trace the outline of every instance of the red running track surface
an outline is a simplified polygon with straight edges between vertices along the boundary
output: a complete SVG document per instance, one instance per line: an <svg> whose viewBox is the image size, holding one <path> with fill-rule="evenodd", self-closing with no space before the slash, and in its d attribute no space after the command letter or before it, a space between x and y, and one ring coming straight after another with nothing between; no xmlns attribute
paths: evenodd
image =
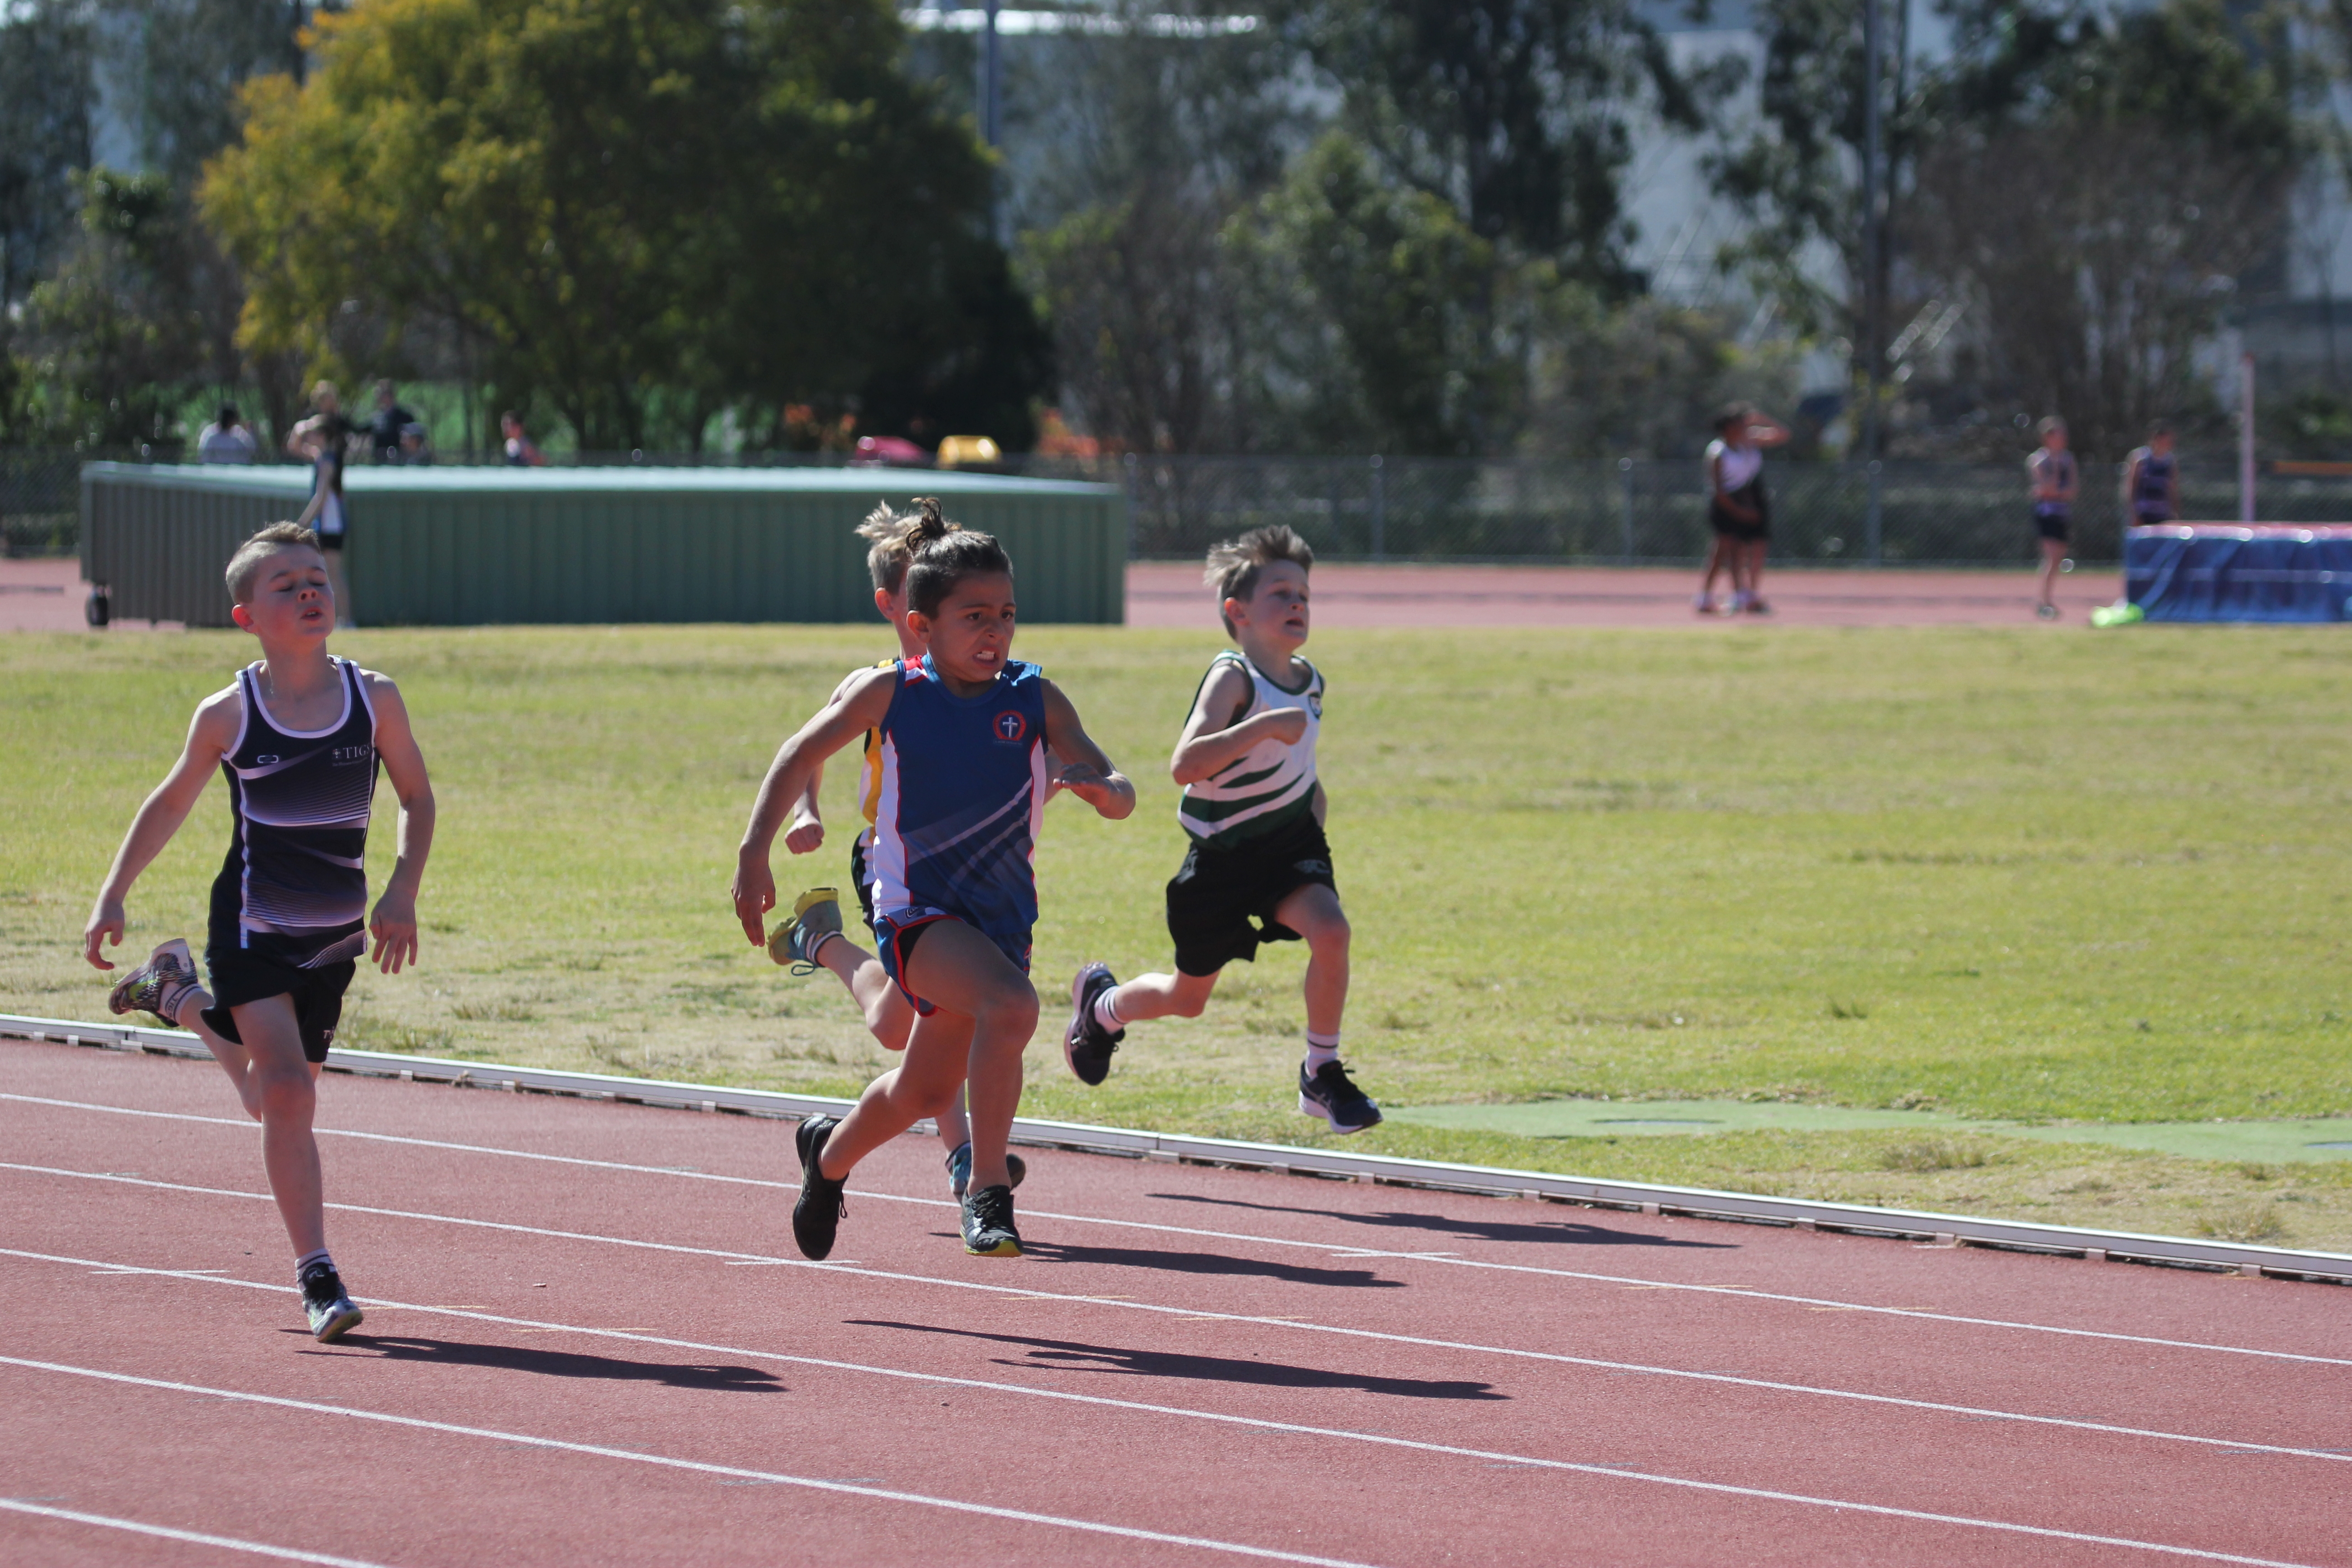
<svg viewBox="0 0 2352 1568"><path fill-rule="evenodd" d="M836 1259L815 1267L792 1249L790 1123L330 1076L320 1103L333 1247L368 1321L335 1347L308 1340L252 1128L209 1063L12 1045L0 1134L0 1556L16 1564L333 1561L400 1565L709 1563L1943 1564L2232 1562L2352 1564L2352 1300L2333 1289L1036 1151L1020 1204L1029 1258L981 1260L961 1251L935 1141L902 1138L856 1173Z"/></svg>

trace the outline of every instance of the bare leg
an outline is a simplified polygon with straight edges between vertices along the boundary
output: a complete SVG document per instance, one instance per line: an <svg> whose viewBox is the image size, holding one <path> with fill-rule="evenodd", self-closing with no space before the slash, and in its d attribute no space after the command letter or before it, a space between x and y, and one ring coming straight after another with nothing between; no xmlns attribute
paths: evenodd
<svg viewBox="0 0 2352 1568"><path fill-rule="evenodd" d="M1151 973L1123 982L1116 989L1116 1008L1122 1024L1170 1016L1200 1017L1220 977L1217 973L1202 976Z"/></svg>
<svg viewBox="0 0 2352 1568"><path fill-rule="evenodd" d="M325 1248L320 1163L313 1131L316 1068L304 1059L291 997L282 994L236 1006L232 1012L251 1062L247 1077L260 1108L265 1168L296 1257Z"/></svg>
<svg viewBox="0 0 2352 1568"><path fill-rule="evenodd" d="M924 1115L937 1115L950 1101L958 1080L970 1080L970 1134L973 1148L971 1187L1011 1185L1005 1149L1021 1093L1021 1055L1035 1030L1038 1010L1036 995L1029 982L984 935L959 921L943 920L926 927L907 972L911 989L931 1000L940 1011L918 1022L902 1068L882 1076L828 1138L819 1168L824 1175L839 1180L862 1156ZM956 1039L964 1043L963 1060L951 1066L938 1059L941 1048ZM876 1089L892 1079L891 1089L877 1097Z"/></svg>
<svg viewBox="0 0 2352 1568"><path fill-rule="evenodd" d="M971 1140L971 1125L968 1111L968 1086L960 1083L951 1103L936 1114L935 1119L939 1135L944 1147L951 1152Z"/></svg>
<svg viewBox="0 0 2352 1568"><path fill-rule="evenodd" d="M2039 541L2042 558L2039 580L2040 605L2050 606L2054 604L2054 587L2066 550L2064 542L2044 538Z"/></svg>
<svg viewBox="0 0 2352 1568"><path fill-rule="evenodd" d="M916 1017L914 1009L888 975L877 957L856 945L845 935L837 935L823 942L815 960L840 980L860 1007L867 1029L887 1050L903 1050Z"/></svg>
<svg viewBox="0 0 2352 1568"><path fill-rule="evenodd" d="M1742 542L1738 547L1745 572L1744 588L1750 604L1760 602L1760 584L1768 546L1768 541L1759 539Z"/></svg>
<svg viewBox="0 0 2352 1568"><path fill-rule="evenodd" d="M1701 586L1697 597L1703 603L1711 602L1714 585L1719 573L1731 576L1735 592L1738 587L1738 574L1736 563L1730 559L1725 536L1717 532L1714 535L1707 553Z"/></svg>
<svg viewBox="0 0 2352 1568"><path fill-rule="evenodd" d="M251 1056L243 1045L224 1038L203 1022L202 1012L215 1005L210 994L199 987L189 992L173 1022L196 1035L230 1078L248 1115L257 1121L262 1120L262 1112L251 1073Z"/></svg>
<svg viewBox="0 0 2352 1568"><path fill-rule="evenodd" d="M1318 883L1295 889L1276 909L1276 921L1301 933L1308 944L1310 955L1303 984L1307 1030L1318 1036L1336 1036L1340 1032L1349 987L1351 930L1335 891Z"/></svg>
<svg viewBox="0 0 2352 1568"><path fill-rule="evenodd" d="M322 551L330 578L330 584L335 605L338 625L348 627L356 626L350 600L342 563L342 552L339 550Z"/></svg>
<svg viewBox="0 0 2352 1568"><path fill-rule="evenodd" d="M816 961L839 979L859 1005L868 1030L887 1051L904 1050L918 1016L877 957L859 947L844 935L824 942ZM935 1116L941 1141L950 1152L970 1140L963 1091L960 1086L953 1102Z"/></svg>

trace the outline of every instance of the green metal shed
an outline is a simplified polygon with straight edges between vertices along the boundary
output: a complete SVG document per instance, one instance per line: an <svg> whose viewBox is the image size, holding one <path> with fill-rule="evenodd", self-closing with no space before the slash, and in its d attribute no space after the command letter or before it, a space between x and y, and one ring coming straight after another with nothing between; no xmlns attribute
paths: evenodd
<svg viewBox="0 0 2352 1568"><path fill-rule="evenodd" d="M345 564L354 616L362 626L646 622L857 622L874 616L857 522L880 500L904 510L914 495L938 495L956 521L999 536L1015 561L1023 619L1030 622L1116 624L1123 621L1128 509L1118 486L955 473L863 468L353 468L344 480L351 531ZM309 495L310 470L291 465L239 468L90 463L81 472L81 562L84 578L108 594L114 616L229 626L222 571L235 546L259 526L298 515Z"/></svg>

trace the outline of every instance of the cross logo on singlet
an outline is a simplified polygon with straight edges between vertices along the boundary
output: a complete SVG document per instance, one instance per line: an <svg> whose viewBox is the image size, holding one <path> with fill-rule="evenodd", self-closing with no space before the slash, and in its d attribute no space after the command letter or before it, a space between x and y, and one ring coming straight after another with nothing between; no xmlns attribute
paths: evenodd
<svg viewBox="0 0 2352 1568"><path fill-rule="evenodd" d="M993 729L1002 742L1017 743L1025 738L1026 729L1025 718L1018 711L1007 710L998 714L993 721Z"/></svg>

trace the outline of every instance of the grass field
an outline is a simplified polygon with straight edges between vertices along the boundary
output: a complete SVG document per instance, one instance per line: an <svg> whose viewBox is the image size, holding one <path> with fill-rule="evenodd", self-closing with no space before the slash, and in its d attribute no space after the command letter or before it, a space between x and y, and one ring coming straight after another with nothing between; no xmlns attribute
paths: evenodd
<svg viewBox="0 0 2352 1568"><path fill-rule="evenodd" d="M1937 1110L1966 1118L2104 1121L2289 1118L2352 1113L2352 987L2346 983L2352 702L2340 630L2138 628L2107 637L2039 628L1815 631L1759 626L1727 632L1330 633L1310 647L1331 680L1322 752L1341 888L1359 935L1346 1052L1370 1092L1393 1106L1571 1097L1723 1099ZM733 930L724 891L751 792L773 747L849 667L877 656L880 627L371 631L337 644L401 682L435 773L443 823L425 894L425 967L356 985L346 1044L849 1094L883 1062L831 979L789 980ZM1202 634L1040 629L1022 635L1143 794L1124 826L1056 801L1041 850L1037 977L1049 1000L1024 1108L1033 1114L1302 1142L1317 1136L1289 1106L1300 1027L1297 947L1233 972L1207 1017L1135 1029L1105 1089L1082 1090L1059 1066L1054 999L1085 957L1131 973L1168 962L1159 891L1181 851L1163 763L1201 668L1219 642ZM1416 1155L2332 1247L2352 1247L2352 1162L2226 1163L1962 1130L1739 1131L1705 1137L1535 1138L1389 1124L1361 1144ZM104 984L75 954L86 907L130 813L174 753L189 710L251 647L237 634L0 638L0 695L11 742L0 762L0 1005L12 1011L98 1017ZM132 944L202 931L204 892L226 840L217 788L131 900ZM847 836L777 873L786 889L844 879ZM847 821L847 765L827 779L830 820ZM379 814L378 877L389 858L390 795Z"/></svg>

